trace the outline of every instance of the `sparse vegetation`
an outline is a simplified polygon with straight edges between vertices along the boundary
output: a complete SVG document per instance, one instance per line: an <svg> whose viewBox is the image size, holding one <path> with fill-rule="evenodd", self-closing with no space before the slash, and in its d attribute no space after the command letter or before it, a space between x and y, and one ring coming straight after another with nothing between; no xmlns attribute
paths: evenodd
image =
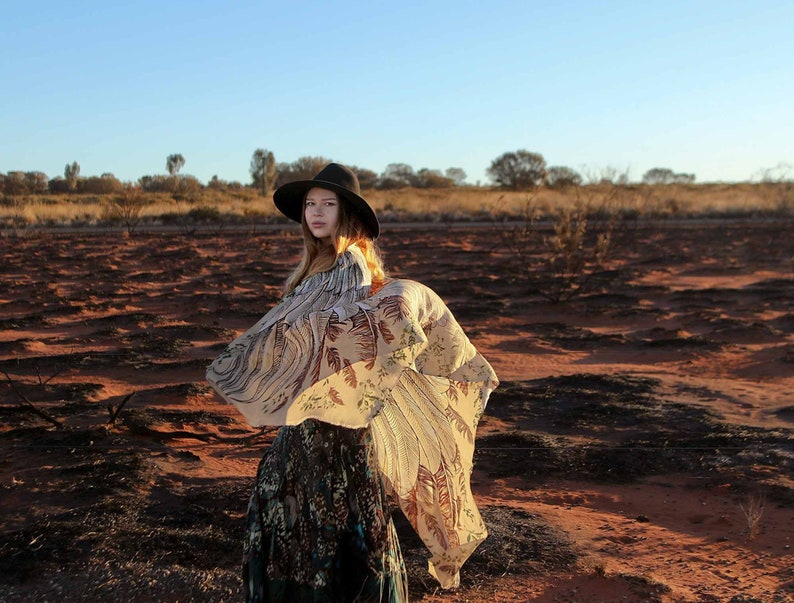
<svg viewBox="0 0 794 603"><path fill-rule="evenodd" d="M589 291L599 276L605 272L609 255L616 243L613 237L620 215L615 203L617 188L607 186L589 190L577 185L571 193L575 200L572 205L552 208L545 217L541 214L536 195L527 197L520 219L503 231L502 238L504 245L511 253L515 272L526 280L532 290L554 303L564 302Z"/></svg>
<svg viewBox="0 0 794 603"><path fill-rule="evenodd" d="M590 208L586 204L579 203L573 208L566 208L558 213L553 222L553 234L545 240L550 253L545 260L547 270L556 277L551 288L546 290L540 289L540 293L549 300L556 303L570 299L585 292L595 276L605 268L608 254L611 248L615 216L611 216L588 233L588 216Z"/></svg>
<svg viewBox="0 0 794 603"><path fill-rule="evenodd" d="M781 163L775 167L762 170L758 179L758 183L761 193L766 199L769 204L781 215L789 217L794 216L794 169L790 164Z"/></svg>
<svg viewBox="0 0 794 603"><path fill-rule="evenodd" d="M49 422L56 427L61 427L62 423L47 412L35 404L24 394L20 390L14 379L5 371L0 371L8 382L12 390L17 397L21 406ZM42 381L39 375L39 385L43 385L47 383Z"/></svg>
<svg viewBox="0 0 794 603"><path fill-rule="evenodd" d="M631 182L628 172L606 167L597 173L579 172L563 165L548 167L542 154L521 149L495 157L487 171L495 186L466 186L466 172L455 166L442 170L424 167L418 170L406 163L389 163L381 174L359 166L352 166L358 175L362 190L385 221L424 221L521 220L525 218L524 198L529 191L537 202L538 219L573 218L583 203L591 211L600 211L601 201L610 198L610 211L618 215L645 218L727 217L732 218L794 216L794 183L788 163L764 170L751 182L727 184L695 184L695 174L678 173L668 168L653 168L645 172L640 182ZM194 176L180 174L186 158L178 153L166 156L166 174L143 175L134 183L124 184L111 173L81 178L79 162L66 164L63 175L50 179L40 171L0 173L0 228L22 228L40 226L90 226L123 222L130 233L138 223L186 223L186 231L195 231L192 219L184 217L196 208L216 208L220 222L249 224L255 219L282 220L274 210L269 196L277 186L296 180L311 178L332 159L321 156L303 156L291 162L276 163L274 152L259 147L253 154L249 168L253 180L248 186L214 176L205 186ZM128 214L130 190L137 188L141 191L132 204L134 216ZM177 209L166 207L169 201L177 201Z"/></svg>
<svg viewBox="0 0 794 603"><path fill-rule="evenodd" d="M653 168L645 172L642 178L642 182L648 184L689 184L694 183L696 178L694 174L677 173L668 168Z"/></svg>
<svg viewBox="0 0 794 603"><path fill-rule="evenodd" d="M583 182L582 176L574 170L565 166L553 166L548 169L546 180L547 186L554 189L565 189L574 186L580 186Z"/></svg>
<svg viewBox="0 0 794 603"><path fill-rule="evenodd" d="M534 200L538 219L550 219L565 209L572 209L583 202L596 212L609 199L608 209L622 219L762 218L766 216L776 219L793 215L794 192L791 181L783 180L736 184L659 185L595 183L555 188L539 187L530 193L519 190L480 187L416 188L368 189L363 192L384 222L407 221L441 221L469 221L515 222L524 220L528 194ZM215 185L202 188L192 176L179 176L180 191L174 194L170 176L144 177L141 184L143 207L139 214L139 225L176 223L196 207L216 207L220 219L229 224L244 224L286 221L274 208L271 198L263 196L255 189L218 181ZM106 209L126 190L124 185L107 177L103 179L115 192L106 194L32 194L0 196L0 228L22 228L46 226L101 226L121 222Z"/></svg>

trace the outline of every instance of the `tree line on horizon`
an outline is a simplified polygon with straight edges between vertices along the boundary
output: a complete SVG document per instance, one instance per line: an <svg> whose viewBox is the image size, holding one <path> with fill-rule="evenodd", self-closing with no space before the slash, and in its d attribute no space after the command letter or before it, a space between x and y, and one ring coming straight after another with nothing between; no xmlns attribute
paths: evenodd
<svg viewBox="0 0 794 603"><path fill-rule="evenodd" d="M332 160L319 156L303 156L292 162L277 162L272 151L261 148L254 151L249 166L251 181L245 185L237 181L226 181L214 175L206 185L193 176L179 173L186 163L184 156L178 153L166 157L166 174L147 175L140 177L136 183L123 182L110 173L86 177L80 176L80 165L75 161L65 165L63 176L51 178L39 171L0 173L0 195L45 194L116 194L130 188L138 188L142 191L187 194L198 193L204 188L225 191L252 187L266 196L283 184L297 180L310 179ZM596 182L608 182L614 184L629 184L628 176L613 171L600 174L598 178L584 178L578 171L566 166L548 166L542 154L521 149L504 153L493 160L487 171L495 186L515 190L524 190L543 186L560 189ZM426 168L416 169L405 163L391 163L379 174L372 170L357 166L349 166L356 172L362 189L437 188L448 188L467 185L467 173L460 167L450 167L444 171ZM668 168L652 168L643 175L642 182L646 184L690 184L695 182L695 174L677 173Z"/></svg>

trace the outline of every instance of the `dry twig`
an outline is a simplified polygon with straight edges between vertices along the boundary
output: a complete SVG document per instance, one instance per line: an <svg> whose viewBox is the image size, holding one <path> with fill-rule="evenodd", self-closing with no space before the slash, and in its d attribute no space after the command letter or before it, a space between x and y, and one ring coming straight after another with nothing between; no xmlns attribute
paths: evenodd
<svg viewBox="0 0 794 603"><path fill-rule="evenodd" d="M740 503L740 507L746 519L748 530L747 538L752 541L759 533L765 508L765 498L762 494L756 493L750 495L746 508Z"/></svg>
<svg viewBox="0 0 794 603"><path fill-rule="evenodd" d="M39 416L43 418L57 427L61 427L63 423L42 409L39 408L19 390L14 381L4 370L2 372L12 389L19 399L21 405L27 408Z"/></svg>
<svg viewBox="0 0 794 603"><path fill-rule="evenodd" d="M112 427L115 423L116 419L126 403L134 396L136 392L134 391L129 394L120 402L118 406L114 408L112 405L108 404L108 411L110 415L108 422L108 426Z"/></svg>

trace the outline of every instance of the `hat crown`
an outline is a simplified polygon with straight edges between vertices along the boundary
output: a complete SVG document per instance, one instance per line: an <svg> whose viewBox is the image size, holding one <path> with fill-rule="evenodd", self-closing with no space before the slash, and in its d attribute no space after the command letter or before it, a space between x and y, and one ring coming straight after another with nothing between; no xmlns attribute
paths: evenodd
<svg viewBox="0 0 794 603"><path fill-rule="evenodd" d="M339 186L349 190L357 195L360 195L360 186L359 181L355 173L347 167L337 163L330 163L321 170L313 179L318 185L324 182Z"/></svg>

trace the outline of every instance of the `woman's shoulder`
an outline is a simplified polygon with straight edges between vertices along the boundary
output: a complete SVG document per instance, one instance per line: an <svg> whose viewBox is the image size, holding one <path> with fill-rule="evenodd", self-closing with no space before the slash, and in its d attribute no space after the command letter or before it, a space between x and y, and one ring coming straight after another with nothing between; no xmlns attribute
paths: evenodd
<svg viewBox="0 0 794 603"><path fill-rule="evenodd" d="M385 297L398 295L399 296L418 296L416 295L438 297L436 293L429 287L421 282L410 279L389 277L384 282L377 292L377 296Z"/></svg>

